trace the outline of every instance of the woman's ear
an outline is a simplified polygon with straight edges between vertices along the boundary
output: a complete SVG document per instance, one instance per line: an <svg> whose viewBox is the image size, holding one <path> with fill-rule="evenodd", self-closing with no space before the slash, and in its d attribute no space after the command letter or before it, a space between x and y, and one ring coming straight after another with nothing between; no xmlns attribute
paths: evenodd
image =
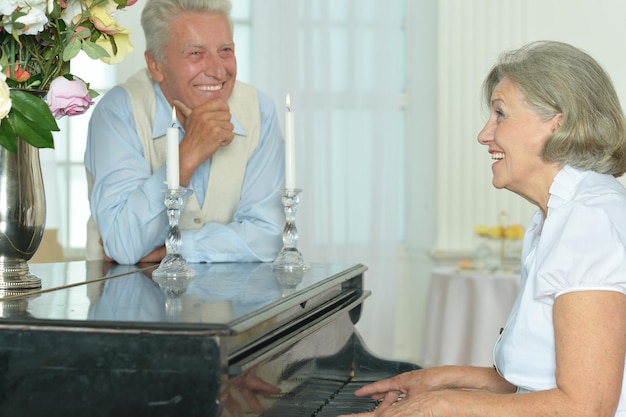
<svg viewBox="0 0 626 417"><path fill-rule="evenodd" d="M563 114L561 113L556 114L558 115L553 116L552 121L553 122L552 129L552 133L556 132L561 126L563 122Z"/></svg>

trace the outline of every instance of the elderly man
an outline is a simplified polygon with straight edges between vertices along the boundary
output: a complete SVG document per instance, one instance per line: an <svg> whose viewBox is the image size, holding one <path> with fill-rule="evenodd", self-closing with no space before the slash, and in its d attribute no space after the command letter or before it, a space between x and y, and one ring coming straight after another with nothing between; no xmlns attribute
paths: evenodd
<svg viewBox="0 0 626 417"><path fill-rule="evenodd" d="M96 106L90 122L85 162L90 188L91 217L88 232L87 259L107 257L124 264L160 261L165 255L164 241L169 227L164 204L166 144L166 129L173 125L179 129L180 185L194 191L186 200L180 223L183 243L181 253L189 262L248 262L273 260L281 247L281 235L284 218L280 195L284 180L284 146L274 106L268 98L253 87L235 80L237 67L230 15L230 0L147 0L141 19L148 46L144 56L148 67L107 93ZM177 120L172 120L172 108L176 110Z"/></svg>

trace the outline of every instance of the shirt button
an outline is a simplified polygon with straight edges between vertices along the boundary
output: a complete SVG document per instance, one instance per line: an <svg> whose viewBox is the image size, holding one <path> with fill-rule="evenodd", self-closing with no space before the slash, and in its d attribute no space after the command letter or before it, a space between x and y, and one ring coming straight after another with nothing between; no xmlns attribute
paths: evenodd
<svg viewBox="0 0 626 417"><path fill-rule="evenodd" d="M201 224L202 220L199 218L195 218L194 221L194 223L199 224Z"/></svg>

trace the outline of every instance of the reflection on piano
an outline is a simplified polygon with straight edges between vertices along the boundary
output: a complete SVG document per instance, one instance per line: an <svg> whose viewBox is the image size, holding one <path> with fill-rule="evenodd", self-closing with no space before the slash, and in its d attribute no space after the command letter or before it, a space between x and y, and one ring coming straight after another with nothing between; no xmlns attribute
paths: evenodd
<svg viewBox="0 0 626 417"><path fill-rule="evenodd" d="M0 299L0 415L142 416L262 416L266 417L333 416L373 410L376 405L371 399L354 397L353 391L365 384L416 368L413 364L380 359L369 353L354 326L360 316L364 300L369 294L363 287L364 265L315 264L303 273L278 273L268 264L192 264L197 277L189 282L153 282L150 268L140 271L134 266L84 263L84 285L66 285L77 280L64 271L65 277L50 277L56 288L44 288L40 294ZM46 272L55 271L33 263L30 269L46 282ZM20 313L1 306L21 301Z"/></svg>

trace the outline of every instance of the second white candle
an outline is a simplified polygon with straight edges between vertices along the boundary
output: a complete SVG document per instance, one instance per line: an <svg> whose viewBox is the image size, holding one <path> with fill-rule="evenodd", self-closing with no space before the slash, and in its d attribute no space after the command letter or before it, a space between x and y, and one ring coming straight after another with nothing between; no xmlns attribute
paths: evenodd
<svg viewBox="0 0 626 417"><path fill-rule="evenodd" d="M295 144L295 125L294 114L291 110L290 96L287 93L286 100L286 104L287 110L285 114L285 189L296 189L296 167Z"/></svg>

